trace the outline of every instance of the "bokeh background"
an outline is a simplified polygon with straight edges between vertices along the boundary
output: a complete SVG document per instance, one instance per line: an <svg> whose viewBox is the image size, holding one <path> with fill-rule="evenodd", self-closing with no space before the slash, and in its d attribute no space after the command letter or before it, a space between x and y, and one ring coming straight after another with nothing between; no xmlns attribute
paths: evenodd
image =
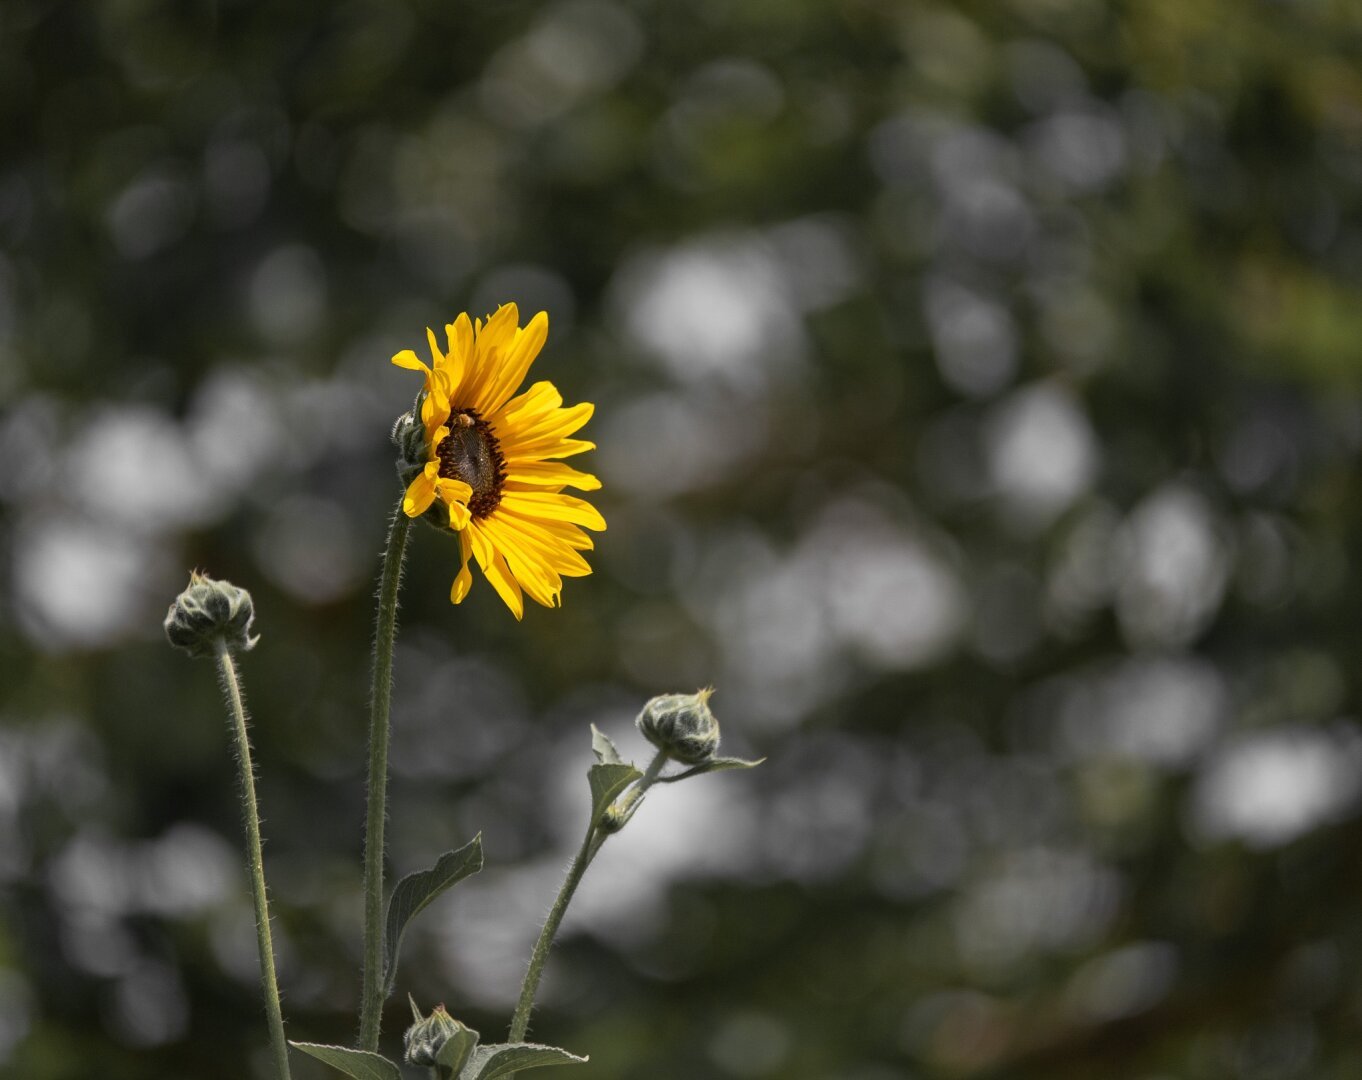
<svg viewBox="0 0 1362 1080"><path fill-rule="evenodd" d="M1358 722L1362 516L1362 11L1350 2L993 0L614 0L6 3L0 23L0 1073L25 1080L268 1076L233 772L212 670L167 648L159 619L195 565L253 590L263 642L246 660L287 1018L294 1038L348 1042L358 990L359 856L371 600L386 517L398 493L387 431L416 386L387 360L463 310L547 309L552 333L535 373L597 408L586 465L605 480L595 574L517 625L483 580L460 609L447 602L458 546L424 528L413 535L399 648L390 833L394 872L415 870L482 829L489 868L431 907L410 933L384 1045L395 1054L408 990L496 1038L504 1029L527 950L582 826L592 720L642 759L630 720L648 695L715 683L726 748L768 763L659 790L593 868L552 962L532 1035L592 1055L579 1080L994 1078L1338 1078L1362 1076L1362 728ZM332 1075L299 1059L298 1080Z"/></svg>

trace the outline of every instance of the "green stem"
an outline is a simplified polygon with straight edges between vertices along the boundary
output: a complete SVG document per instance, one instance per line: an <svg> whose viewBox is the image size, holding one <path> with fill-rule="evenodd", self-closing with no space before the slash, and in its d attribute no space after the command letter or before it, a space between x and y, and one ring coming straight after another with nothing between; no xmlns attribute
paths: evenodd
<svg viewBox="0 0 1362 1080"><path fill-rule="evenodd" d="M610 835L598 829L594 820L589 826L582 844L569 869L532 952L509 1033L509 1041L513 1043L523 1041L543 971L555 937L568 906L589 865ZM659 776L668 756L660 750L641 778L618 802L616 810L625 823L643 795Z"/></svg>
<svg viewBox="0 0 1362 1080"><path fill-rule="evenodd" d="M232 718L236 757L239 769L242 799L247 832L248 864L252 885L261 976L277 1076L281 1080L290 1080L286 1043L274 960L267 895L263 867L262 845L244 701L233 659L225 641L219 637L215 646L220 679Z"/></svg>
<svg viewBox="0 0 1362 1080"><path fill-rule="evenodd" d="M396 627L397 601L407 536L411 524L399 503L393 514L384 555L380 587L374 653L369 736L368 788L364 859L364 955L359 1044L361 1049L377 1052L383 1001L383 932L382 915L387 769L393 652Z"/></svg>

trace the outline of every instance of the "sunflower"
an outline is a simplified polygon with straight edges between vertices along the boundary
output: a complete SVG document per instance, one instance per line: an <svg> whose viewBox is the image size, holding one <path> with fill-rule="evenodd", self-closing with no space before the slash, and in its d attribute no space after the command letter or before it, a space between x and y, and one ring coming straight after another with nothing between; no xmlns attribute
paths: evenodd
<svg viewBox="0 0 1362 1080"><path fill-rule="evenodd" d="M595 490L601 486L597 478L557 461L594 448L594 443L570 437L587 422L595 408L590 402L567 407L552 382L540 381L513 397L547 337L548 316L542 311L521 329L516 305L510 302L485 320L472 321L465 312L447 327L448 347L442 352L433 331L427 330L434 367L424 364L411 349L395 354L392 364L425 373L425 384L410 422L416 445L409 456L403 510L410 518L426 515L459 536L463 562L451 589L451 602L460 604L471 588L470 556L517 618L523 615L523 594L547 607L559 606L563 578L589 575L592 569L580 553L595 546L583 529L605 530L605 521L593 506L563 489Z"/></svg>

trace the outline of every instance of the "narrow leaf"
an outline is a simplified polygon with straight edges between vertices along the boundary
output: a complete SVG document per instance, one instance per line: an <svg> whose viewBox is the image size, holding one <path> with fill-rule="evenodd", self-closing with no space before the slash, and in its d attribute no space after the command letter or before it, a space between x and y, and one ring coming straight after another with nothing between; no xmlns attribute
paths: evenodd
<svg viewBox="0 0 1362 1080"><path fill-rule="evenodd" d="M591 727L592 735L592 748L599 762L603 764L625 764L609 736L599 730L593 723Z"/></svg>
<svg viewBox="0 0 1362 1080"><path fill-rule="evenodd" d="M631 765L620 763L604 763L591 766L589 776L592 798L592 823L597 825L606 811L618 796L643 774Z"/></svg>
<svg viewBox="0 0 1362 1080"><path fill-rule="evenodd" d="M480 834L467 844L442 856L432 868L407 875L395 886L388 904L385 926L385 998L391 991L395 979L400 945L405 928L411 919L451 886L481 869L484 862Z"/></svg>
<svg viewBox="0 0 1362 1080"><path fill-rule="evenodd" d="M550 1065L583 1063L589 1060L556 1047L526 1043L490 1044L478 1049L470 1060L460 1080L495 1080L500 1077L508 1076L520 1070Z"/></svg>
<svg viewBox="0 0 1362 1080"><path fill-rule="evenodd" d="M290 1041L290 1045L329 1065L355 1080L401 1080L401 1073L397 1065L375 1053L338 1046L295 1042Z"/></svg>
<svg viewBox="0 0 1362 1080"><path fill-rule="evenodd" d="M670 783L711 772L753 768L764 762L765 758L750 761L736 758L714 758L674 775L660 778L658 783Z"/></svg>

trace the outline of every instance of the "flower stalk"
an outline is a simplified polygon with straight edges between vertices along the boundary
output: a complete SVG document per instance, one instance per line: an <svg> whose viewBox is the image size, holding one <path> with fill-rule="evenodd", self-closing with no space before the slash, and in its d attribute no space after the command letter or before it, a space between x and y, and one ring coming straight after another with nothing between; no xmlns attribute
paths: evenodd
<svg viewBox="0 0 1362 1080"><path fill-rule="evenodd" d="M595 821L590 822L581 847L575 856L543 927L531 955L507 1038L512 1043L523 1041L547 959L567 908L588 867L612 832L617 831L632 815L643 796L658 778L669 756L665 751L659 750L641 778L607 812L616 824L608 830Z"/></svg>
<svg viewBox="0 0 1362 1080"><path fill-rule="evenodd" d="M359 1048L372 1052L377 1050L383 1001L383 879L385 848L384 838L393 657L399 589L410 521L399 503L392 516L383 561L377 612L370 713L367 806L364 854L364 944Z"/></svg>
<svg viewBox="0 0 1362 1080"><path fill-rule="evenodd" d="M279 1080L290 1080L290 1075L280 1000L274 960L268 903L263 867L262 844L244 701L231 650L225 637L216 638L215 655L226 703L233 722L234 748L239 770L243 808L247 832L248 866L252 884L260 968L276 1074Z"/></svg>

